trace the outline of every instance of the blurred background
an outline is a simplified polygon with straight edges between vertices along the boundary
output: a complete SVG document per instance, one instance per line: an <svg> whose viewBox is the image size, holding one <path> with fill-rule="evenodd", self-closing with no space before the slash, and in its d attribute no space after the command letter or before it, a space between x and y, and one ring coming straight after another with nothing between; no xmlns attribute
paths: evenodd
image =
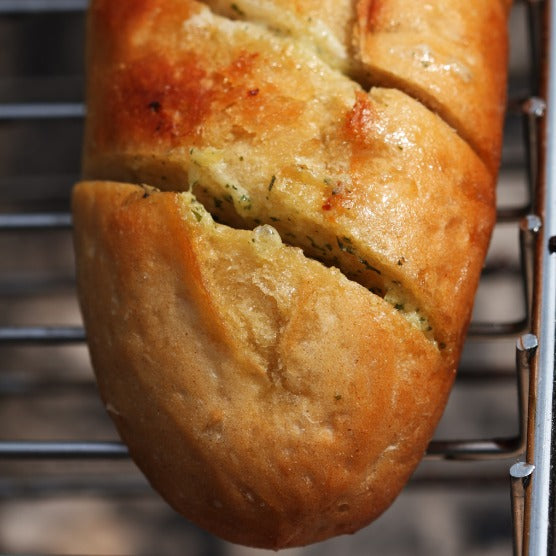
<svg viewBox="0 0 556 556"><path fill-rule="evenodd" d="M11 441L108 441L118 440L99 400L85 346L80 337L81 322L75 295L69 207L70 189L79 175L82 128L84 71L83 66L84 15L86 0L0 0L0 553L13 554L252 556L266 553L221 542L176 515L152 490L126 457L40 457L37 446L26 455L10 453ZM529 201L521 114L511 109L507 119L504 158L498 189L500 216L476 303L474 332L485 322L509 323L509 333L498 335L470 334L457 382L436 439L487 439L516 436L519 422L515 365L515 342L526 312L520 268L519 223ZM391 509L363 531L306 548L283 551L292 555L507 555L513 551L508 470L519 456L501 457L492 460L450 461L427 458ZM515 3L511 21L511 59L509 93L512 104L531 95L527 19L524 1Z"/></svg>

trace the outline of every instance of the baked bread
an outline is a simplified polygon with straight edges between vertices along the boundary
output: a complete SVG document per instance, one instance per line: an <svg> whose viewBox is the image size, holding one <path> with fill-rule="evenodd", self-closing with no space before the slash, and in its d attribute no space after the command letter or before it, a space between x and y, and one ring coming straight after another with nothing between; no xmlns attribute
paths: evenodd
<svg viewBox="0 0 556 556"><path fill-rule="evenodd" d="M102 398L134 460L174 508L203 527L233 542L274 549L305 544L359 529L382 513L397 495L426 450L452 384L494 220L494 187L499 154L505 77L507 1L405 3L398 0L298 2L281 0L198 3L192 0L92 0L88 24L88 105L83 176L73 195L78 288L91 355ZM430 38L431 58L438 61L433 81L424 80L410 67L381 58L379 42L396 39L402 52ZM450 47L457 62L471 68L463 83L439 54ZM488 51L475 26L492 24ZM439 36L434 19L439 4L446 5ZM383 26L397 30L380 40ZM453 102L455 87L464 103ZM386 78L378 68L392 69Z"/></svg>

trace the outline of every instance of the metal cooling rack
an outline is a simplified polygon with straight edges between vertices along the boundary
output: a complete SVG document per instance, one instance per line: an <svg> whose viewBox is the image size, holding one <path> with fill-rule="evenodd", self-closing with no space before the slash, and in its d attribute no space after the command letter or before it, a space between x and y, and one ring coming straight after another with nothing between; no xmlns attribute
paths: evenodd
<svg viewBox="0 0 556 556"><path fill-rule="evenodd" d="M494 342L512 337L515 341L515 366L500 372L478 356L462 363L459 380L470 380L480 389L485 381L504 379L514 381L516 386L517 426L513 434L500 438L456 439L435 439L429 447L427 458L435 460L521 460L510 467L511 498L514 521L514 553L519 554L551 554L553 540L552 411L553 402L552 383L554 368L554 329L556 285L556 217L554 213L556 200L556 157L547 155L556 148L553 132L556 128L556 60L546 53L556 51L556 44L545 43L545 36L556 37L556 16L549 0L527 0L526 5L529 37L531 85L521 98L511 98L508 109L509 119L515 123L509 129L523 134L525 194L524 203L498 208L498 225L514 225L519 231L519 260L517 265L501 259L488 260L483 277L510 275L520 283L521 299L513 302L523 307L523 312L512 319L472 320L468 342ZM120 442L91 440L2 440L0 431L0 461L29 460L111 460L128 458L127 449ZM86 339L81 325L12 325L0 316L0 346L61 346L82 345ZM20 212L18 203L5 202L6 209L0 214L0 234L16 238L21 234L47 234L71 231L71 216L68 211L41 210L40 202L35 204L32 212ZM81 120L85 110L81 102L33 101L0 103L0 127L15 122L28 122L39 127L44 120ZM28 14L82 12L87 7L87 0L0 0L0 17L24 17ZM3 276L0 268L0 295L21 287ZM0 395L9 395L9 385L3 384ZM517 163L508 156L505 165L511 168ZM8 195L18 187L6 187ZM432 479L442 481L441 475Z"/></svg>

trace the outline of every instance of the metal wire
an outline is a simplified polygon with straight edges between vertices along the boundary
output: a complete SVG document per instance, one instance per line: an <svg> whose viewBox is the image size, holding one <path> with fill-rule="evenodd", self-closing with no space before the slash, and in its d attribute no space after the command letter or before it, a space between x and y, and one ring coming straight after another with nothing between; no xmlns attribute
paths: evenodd
<svg viewBox="0 0 556 556"><path fill-rule="evenodd" d="M28 441L5 441L0 444L0 457L7 459L73 459L120 458L128 456L128 451L126 447L118 442L91 442L69 441L65 442L57 441L46 442Z"/></svg>
<svg viewBox="0 0 556 556"><path fill-rule="evenodd" d="M85 341L85 333L82 326L21 326L19 327L11 326L0 327L0 344L7 344L22 343L26 344L81 343Z"/></svg>
<svg viewBox="0 0 556 556"><path fill-rule="evenodd" d="M56 103L7 103L0 104L0 120L20 120L43 119L83 118L85 114L85 107L83 103Z"/></svg>
<svg viewBox="0 0 556 556"><path fill-rule="evenodd" d="M530 470L527 483L523 485L523 496L526 504L523 518L514 514L518 539L523 530L522 543L517 546L516 553L533 555L553 554L555 549L553 504L555 496L556 482L554 467L556 436L554 429L554 404L556 399L554 391L556 336L556 253L554 247L556 232L556 58L556 13L553 2L547 2L545 15L548 28L547 41L542 52L547 65L544 94L546 101L546 117L544 121L544 140L542 144L544 151L540 149L539 161L544 164L536 177L539 181L538 211L543 223L542 235L537 245L538 258L537 265L539 272L538 310L534 324L538 329L539 342L538 357L530 387L535 401L530 413L530 427L526 457ZM538 26L539 17L536 13L530 20ZM537 5L532 5L532 9L537 9Z"/></svg>
<svg viewBox="0 0 556 556"><path fill-rule="evenodd" d="M88 0L0 0L0 14L34 13L47 12L59 12L84 11L88 5Z"/></svg>
<svg viewBox="0 0 556 556"><path fill-rule="evenodd" d="M70 229L72 225L72 216L68 213L45 213L19 214L0 214L0 231L6 231L10 230L23 231L29 230Z"/></svg>

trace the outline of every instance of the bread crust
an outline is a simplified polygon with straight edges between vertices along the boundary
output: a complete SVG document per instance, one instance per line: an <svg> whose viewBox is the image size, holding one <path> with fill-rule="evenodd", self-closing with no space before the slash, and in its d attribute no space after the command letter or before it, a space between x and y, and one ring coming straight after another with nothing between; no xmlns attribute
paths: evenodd
<svg viewBox="0 0 556 556"><path fill-rule="evenodd" d="M437 2L242 0L235 2L180 0L92 0L88 20L88 80L84 178L74 189L73 204L78 291L92 360L102 398L132 456L152 484L175 509L204 528L233 542L273 549L302 545L360 529L390 506L421 458L444 408L459 359L495 215L494 188L499 157L505 69L507 1L443 2L444 12ZM411 54L426 43L426 57Z"/></svg>
<svg viewBox="0 0 556 556"><path fill-rule="evenodd" d="M222 0L207 0L207 4L217 12L229 17L254 21L311 45L327 63L367 85L399 89L418 99L438 114L466 140L495 174L498 168L502 136L501 131L505 109L508 44L506 28L511 2L506 0L430 0L425 3L402 0L341 0L333 1L257 0L240 0L232 3Z"/></svg>
<svg viewBox="0 0 556 556"><path fill-rule="evenodd" d="M506 71L508 54L507 33L508 6L498 1L438 0L428 2L425 9L421 3L402 0L362 0L358 3L355 39L360 59L372 82L400 88L421 101L435 111L469 143L494 173L498 170L502 139L502 125L506 105Z"/></svg>
<svg viewBox="0 0 556 556"><path fill-rule="evenodd" d="M160 493L181 513L207 529L233 542L276 549L305 544L359 529L380 514L391 503L422 456L446 400L455 373L439 350L387 303L334 270L304 257L300 250L284 245L268 226L252 231L235 230L216 224L188 194L146 192L139 186L94 182L77 185L73 199L79 291L93 363L103 401L136 462Z"/></svg>

